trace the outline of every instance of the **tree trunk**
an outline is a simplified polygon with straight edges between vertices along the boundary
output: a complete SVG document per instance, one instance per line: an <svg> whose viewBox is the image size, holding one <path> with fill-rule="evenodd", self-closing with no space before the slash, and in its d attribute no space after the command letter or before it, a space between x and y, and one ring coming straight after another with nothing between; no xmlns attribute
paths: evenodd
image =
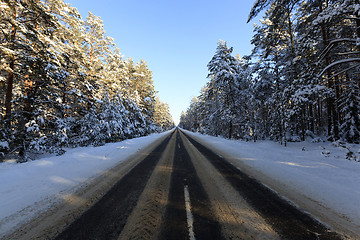
<svg viewBox="0 0 360 240"><path fill-rule="evenodd" d="M309 110L310 124L310 128L313 133L315 132L315 128L314 117L314 113L312 104L310 102L309 106Z"/></svg>
<svg viewBox="0 0 360 240"><path fill-rule="evenodd" d="M340 86L339 82L340 80L338 76L336 76L335 79L335 99L334 104L333 115L334 133L335 140L337 140L339 137L339 111L338 104L337 104L340 97Z"/></svg>
<svg viewBox="0 0 360 240"><path fill-rule="evenodd" d="M10 62L9 65L10 71L8 75L7 82L7 87L5 103L5 117L7 124L10 124L10 121L12 109L11 105L13 94L12 95L13 90L13 86L15 71L15 56L12 55L10 58ZM10 40L11 51L15 49L16 31L16 27L13 25L11 29ZM13 13L13 19L16 20L17 14L15 9Z"/></svg>
<svg viewBox="0 0 360 240"><path fill-rule="evenodd" d="M356 24L357 40L357 51L360 51L360 43L359 45L360 39L360 15L358 10L356 13ZM360 79L356 79L355 81L356 81L360 89Z"/></svg>
<svg viewBox="0 0 360 240"><path fill-rule="evenodd" d="M293 25L291 17L291 13L293 9L294 5L287 9L288 31L288 33L290 37L291 55L291 67L293 72L291 78L291 84L293 83L294 79L297 79L296 63L294 63L293 58L294 60L296 56L295 49L295 42L294 37L295 39Z"/></svg>
<svg viewBox="0 0 360 240"><path fill-rule="evenodd" d="M337 109L335 103L335 99L332 97L328 96L327 99L327 108L328 130L328 136L331 136L335 138L333 139L338 139L338 124ZM325 49L329 45L329 40L328 33L324 25L325 24L321 24L321 28L323 44ZM330 69L328 69L327 72L328 81L327 82L327 87L330 89L334 90L336 95L338 90L335 86L335 85L332 79L332 75ZM326 54L325 59L326 66L330 65L331 62L328 54ZM320 2L319 7L319 12L323 12L322 4ZM326 6L328 6L328 2L326 0Z"/></svg>
<svg viewBox="0 0 360 240"><path fill-rule="evenodd" d="M232 138L233 126L232 121L230 121L229 132L229 137L227 138L231 139Z"/></svg>
<svg viewBox="0 0 360 240"><path fill-rule="evenodd" d="M356 13L356 28L357 38L360 39L360 15L358 10ZM357 50L360 51L360 46L358 43L357 48Z"/></svg>
<svg viewBox="0 0 360 240"><path fill-rule="evenodd" d="M7 82L7 89L5 103L5 119L8 120L12 117L11 116L12 108L11 107L13 86L14 76L15 61L14 57L11 57L9 66L11 70L11 72L9 72Z"/></svg>
<svg viewBox="0 0 360 240"><path fill-rule="evenodd" d="M327 108L327 116L328 128L327 133L328 131L328 136L332 136L333 119L334 106L333 101L334 103L333 97L328 96L326 100ZM324 48L326 48L328 45L328 35L324 25L322 23L321 28L322 36ZM327 78L328 76L327 86L329 89L333 89L333 85L334 85L331 78L331 74L330 70L331 69L327 70ZM326 66L330 65L330 60L327 54L325 57L325 62ZM320 6L320 10L322 13L322 9Z"/></svg>
<svg viewBox="0 0 360 240"><path fill-rule="evenodd" d="M305 141L305 107L302 107L301 114L301 140L304 141Z"/></svg>

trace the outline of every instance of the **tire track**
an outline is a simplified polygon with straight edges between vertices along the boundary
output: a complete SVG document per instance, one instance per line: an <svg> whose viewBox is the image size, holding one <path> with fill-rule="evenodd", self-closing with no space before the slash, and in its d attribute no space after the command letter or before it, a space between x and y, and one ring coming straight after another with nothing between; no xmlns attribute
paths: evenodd
<svg viewBox="0 0 360 240"><path fill-rule="evenodd" d="M187 184L189 192L191 205L191 211L194 219L193 226L195 237L197 239L204 239L208 240L213 239L223 239L220 226L213 215L209 198L201 183L196 171L180 137L179 130L176 133L176 142L173 168L173 172L171 178L168 203L164 217L164 223L160 232L159 239L169 240L170 239L174 240L179 239L189 239L189 233L187 223L187 215L185 205L184 188Z"/></svg>
<svg viewBox="0 0 360 240"><path fill-rule="evenodd" d="M130 216L119 238L119 239L157 239L158 234L162 223L162 218L165 211L168 197L168 191L170 184L170 180L172 169L175 147L175 135L173 135L158 164L152 174L140 198L136 207Z"/></svg>
<svg viewBox="0 0 360 240"><path fill-rule="evenodd" d="M272 228L243 198L211 163L193 146L185 136L181 134L186 147L193 161L194 166L203 185L210 198L211 206L218 222L221 226L222 235L227 239L237 239L241 240L246 239L256 239L277 240L281 239Z"/></svg>
<svg viewBox="0 0 360 240"><path fill-rule="evenodd" d="M110 239L117 239L126 223L128 217L131 213L136 205L140 196L144 189L146 184L173 134L172 133L142 161L137 165L108 191L96 204L85 212L77 219L72 223L61 233L55 238L56 240L65 239Z"/></svg>
<svg viewBox="0 0 360 240"><path fill-rule="evenodd" d="M187 138L208 160L223 176L246 200L255 210L263 216L266 220L280 235L283 239L300 240L313 240L322 239L335 240L342 239L337 233L330 230L307 214L298 209L290 203L280 197L274 192L259 182L255 179L250 177L231 164L223 158L190 137L184 133L183 133Z"/></svg>

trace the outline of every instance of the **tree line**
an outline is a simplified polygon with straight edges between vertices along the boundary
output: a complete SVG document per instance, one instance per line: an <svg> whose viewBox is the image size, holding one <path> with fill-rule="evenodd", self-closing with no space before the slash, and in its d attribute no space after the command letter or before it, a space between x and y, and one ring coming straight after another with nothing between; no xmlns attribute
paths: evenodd
<svg viewBox="0 0 360 240"><path fill-rule="evenodd" d="M326 137L332 141L341 139L353 143L360 143L360 3L355 0L272 0L257 0L251 9L248 21L250 21L260 13L264 11L264 16L254 28L254 34L251 42L254 46L251 55L242 57L232 55L233 48L227 46L226 42L219 41L215 54L208 64L209 80L202 89L199 96L193 99L186 112L181 114L180 127L212 135L243 139L270 139L284 143L288 141L303 141L308 135L315 140L320 136Z"/></svg>
<svg viewBox="0 0 360 240"><path fill-rule="evenodd" d="M160 101L154 88L152 74L144 60L134 64L133 59L124 59L111 37L107 36L101 18L91 13L83 20L75 7L58 0L0 0L0 105L1 109L0 122L0 159L7 154L18 154L21 160L27 160L29 152L55 152L61 154L64 147L95 145L141 136L157 131L162 131L172 127L173 123L167 104Z"/></svg>

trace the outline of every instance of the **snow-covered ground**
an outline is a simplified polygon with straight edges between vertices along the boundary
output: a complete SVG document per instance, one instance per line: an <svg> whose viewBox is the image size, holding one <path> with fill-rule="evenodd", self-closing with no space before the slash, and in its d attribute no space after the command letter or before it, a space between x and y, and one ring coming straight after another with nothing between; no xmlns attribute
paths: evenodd
<svg viewBox="0 0 360 240"><path fill-rule="evenodd" d="M360 234L360 162L346 159L347 149L336 144L325 142L312 143L309 141L305 142L289 143L287 147L271 141L266 141L248 142L237 140L230 140L218 137L207 136L186 131L190 135L194 137L204 144L210 146L224 156L232 159L233 164L238 162L237 166L243 166L251 174L261 179L271 179L281 184L283 189L276 189L274 190L286 193L285 189L298 193L297 196L303 195L312 202L325 207L321 211L325 209L336 213L351 224L353 224L352 230L356 231ZM360 145L356 144L347 144L360 161Z"/></svg>
<svg viewBox="0 0 360 240"><path fill-rule="evenodd" d="M111 143L98 147L88 147L69 149L63 156L52 156L21 164L10 162L0 163L0 238L6 233L11 230L17 225L26 221L34 217L60 201L63 197L74 192L86 184L90 180L95 178L126 159L168 133L154 134L149 136L127 140L117 143Z"/></svg>

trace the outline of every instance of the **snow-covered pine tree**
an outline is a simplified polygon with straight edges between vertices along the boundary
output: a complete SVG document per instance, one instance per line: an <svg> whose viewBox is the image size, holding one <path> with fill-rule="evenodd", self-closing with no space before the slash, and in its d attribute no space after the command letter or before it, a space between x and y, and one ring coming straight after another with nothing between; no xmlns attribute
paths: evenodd
<svg viewBox="0 0 360 240"><path fill-rule="evenodd" d="M103 65L107 56L111 51L114 45L113 40L111 37L106 36L106 33L104 29L103 21L97 16L96 16L90 12L85 21L86 35L84 47L86 54L85 65L87 72L86 71L87 76L86 78L85 85L84 94L87 95L87 108L90 109L93 104L96 104L96 101L104 94L107 83L106 82L107 80L103 78L104 74L103 73L104 70Z"/></svg>
<svg viewBox="0 0 360 240"><path fill-rule="evenodd" d="M270 124L269 120L270 118L272 105L268 103L274 93L274 87L273 80L275 77L271 64L267 61L258 61L252 68L253 73L256 73L253 78L253 83L251 89L251 95L250 97L252 105L253 116L252 121L254 121L255 129L255 136L259 139L264 139L269 136L270 128Z"/></svg>
<svg viewBox="0 0 360 240"><path fill-rule="evenodd" d="M114 51L107 55L105 59L104 66L105 71L103 72L104 76L103 77L106 81L107 89L109 93L110 97L120 94L124 97L129 97L130 82L127 76L129 71L126 64L126 60L124 60L118 48L114 48Z"/></svg>
<svg viewBox="0 0 360 240"><path fill-rule="evenodd" d="M342 95L343 96L340 100L339 105L340 111L343 117L342 122L343 122L340 128L341 130L341 135L343 139L351 143L360 143L360 88L358 84L353 81L348 81L346 86L344 86L344 91Z"/></svg>
<svg viewBox="0 0 360 240"><path fill-rule="evenodd" d="M193 105L189 105L193 107L191 115L196 116L196 123L197 131L201 133L217 136L222 134L221 128L215 126L221 126L221 112L218 107L220 103L218 98L214 91L210 90L209 86L213 86L213 77L201 90L199 96L192 101Z"/></svg>
<svg viewBox="0 0 360 240"><path fill-rule="evenodd" d="M147 117L149 121L153 121L154 110L155 104L155 90L152 78L152 72L148 68L147 63L143 60L135 65L135 69L134 76L132 79L132 84L134 91L138 96L139 102L137 103L140 108L145 116Z"/></svg>
<svg viewBox="0 0 360 240"><path fill-rule="evenodd" d="M86 58L86 52L83 44L86 38L86 34L85 23L82 19L76 8L72 7L61 0L48 0L44 2L48 11L60 22L54 30L54 40L56 43L52 51L57 53L58 67L68 75L62 82L58 83L59 93L61 100L61 109L63 117L73 117L80 118L79 114L84 111L82 102L84 102L87 98L81 99L86 96L83 95L81 89L84 89L84 81L87 70L85 68L84 61Z"/></svg>
<svg viewBox="0 0 360 240"><path fill-rule="evenodd" d="M245 127L234 130L234 137L254 134L264 138L269 137L280 142L291 140L304 140L306 135L312 136L326 134L332 139L336 139L340 136L348 141L354 141L358 136L358 93L360 69L359 58L360 21L359 16L360 4L355 0L343 0L339 1L325 0L308 1L288 0L256 0L249 16L249 20L253 19L259 12L267 8L261 24L255 27L255 32L252 42L255 46L252 56L259 61L250 68L239 61L236 65L236 74L230 74L229 66L232 61L222 61L219 53L212 58L214 71L209 74L209 81L195 101L191 102L190 106L182 118L182 126L190 130L204 132L215 135L218 130L221 135L228 136L230 127L225 122L231 118ZM228 98L224 93L229 93L228 82L219 80L224 79L219 72L226 76L232 76L235 84L234 100L234 112L227 103ZM248 90L242 86L242 79L248 79ZM243 92L247 92L248 98L243 98Z"/></svg>
<svg viewBox="0 0 360 240"><path fill-rule="evenodd" d="M186 115L182 124L185 130L186 129L195 132L199 131L200 127L201 115L201 111L199 107L201 102L199 101L197 97L193 97L191 101L190 105L186 112Z"/></svg>
<svg viewBox="0 0 360 240"><path fill-rule="evenodd" d="M170 113L170 109L168 104L161 101L159 97L157 95L156 98L154 112L154 122L160 129L160 131L163 131L168 130L174 127L174 123L172 117Z"/></svg>
<svg viewBox="0 0 360 240"><path fill-rule="evenodd" d="M179 122L178 127L183 128L184 128L185 121L186 117L186 115L184 111L181 112L181 113Z"/></svg>
<svg viewBox="0 0 360 240"><path fill-rule="evenodd" d="M268 133L270 137L279 141L286 141L287 133L292 133L294 126L290 125L291 116L289 115L291 106L290 99L294 91L293 84L298 75L298 70L296 64L297 55L294 27L293 12L296 5L296 1L288 1L286 5L280 1L275 1L270 4L270 8L265 13L264 19L260 20L261 24L254 27L255 33L252 42L255 46L252 55L259 58L258 66L254 68L256 75L260 76L262 75L267 78L272 82L272 96L269 96L264 105L269 113L268 126L271 126ZM292 122L296 123L296 117L293 116Z"/></svg>
<svg viewBox="0 0 360 240"><path fill-rule="evenodd" d="M136 66L129 60L123 60L119 50L115 47L112 39L106 36L101 19L90 13L86 21L82 21L78 10L60 0L34 1L1 1L0 36L0 101L2 112L0 119L0 158L6 152L18 152L25 156L25 150L61 152L63 146L99 145L109 141L115 141L147 134L155 130L152 115L153 102L155 92L150 71L143 61ZM141 101L135 102L132 98L133 88L131 81L136 79L140 90Z"/></svg>
<svg viewBox="0 0 360 240"><path fill-rule="evenodd" d="M216 126L221 128L226 133L226 137L233 138L234 126L237 122L236 115L237 108L235 99L237 94L238 88L237 77L239 73L238 63L235 57L231 55L233 48L228 48L225 41L220 40L217 47L214 55L208 64L209 75L207 76L211 79L213 79L212 84L209 89L215 96L219 102L219 108L218 110L222 112L221 119L221 126Z"/></svg>
<svg viewBox="0 0 360 240"><path fill-rule="evenodd" d="M24 157L26 149L30 147L33 137L32 130L39 127L28 126L38 118L41 101L41 97L47 94L53 81L48 76L49 68L49 64L57 64L56 56L50 49L54 46L53 35L58 24L57 20L48 12L44 4L39 1L22 2L14 1L3 2L4 11L8 11L6 22L2 27L9 41L5 41L1 48L7 62L5 64L7 73L7 86L5 106L5 126L13 128L14 143L17 147L20 155ZM38 129L36 134L40 134Z"/></svg>

